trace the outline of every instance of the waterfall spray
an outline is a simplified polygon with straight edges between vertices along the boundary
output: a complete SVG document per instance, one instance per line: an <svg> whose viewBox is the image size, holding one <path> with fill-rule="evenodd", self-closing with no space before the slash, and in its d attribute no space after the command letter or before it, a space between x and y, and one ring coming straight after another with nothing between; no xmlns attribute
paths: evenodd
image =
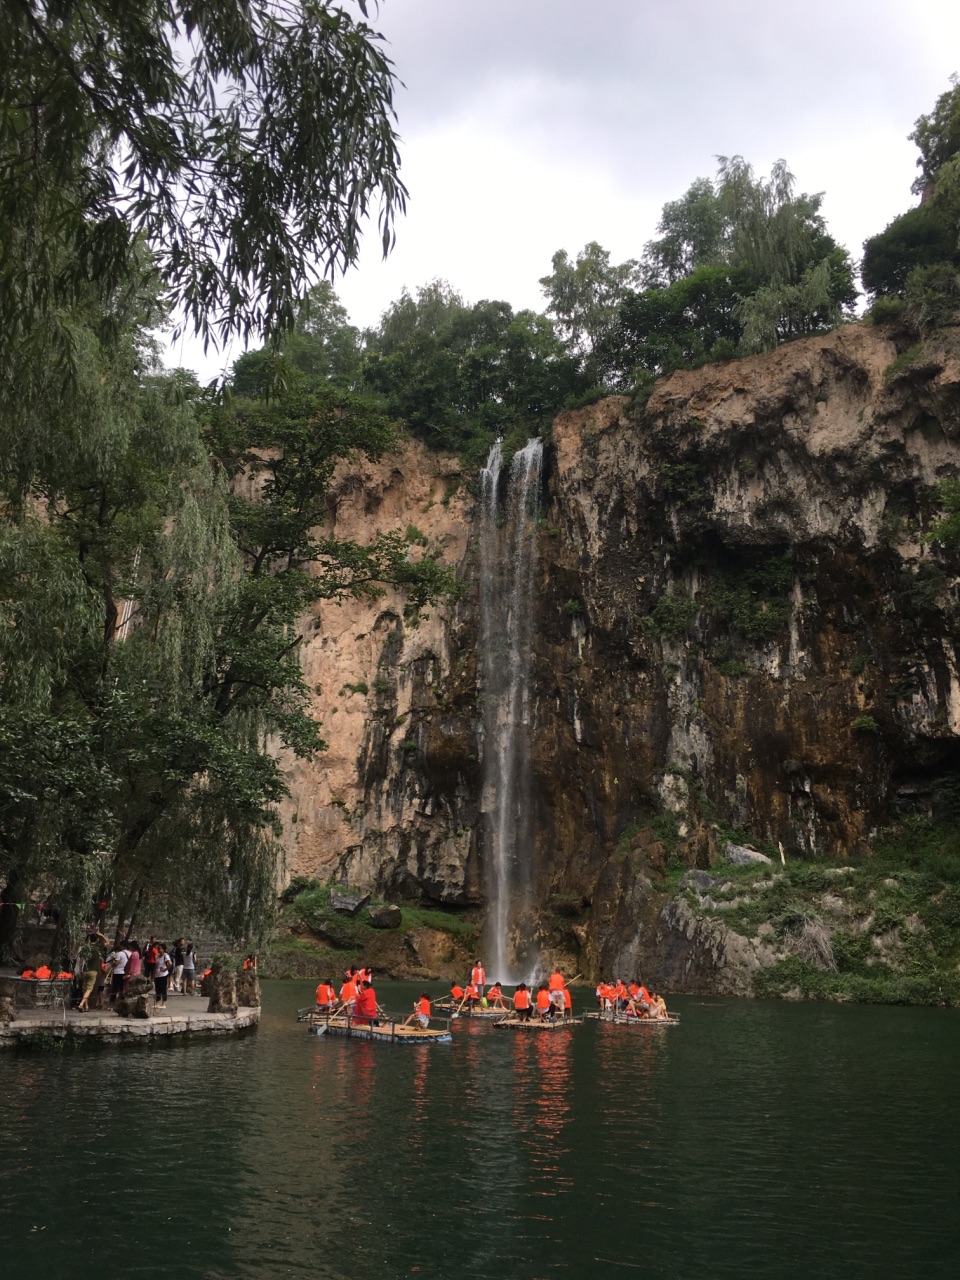
<svg viewBox="0 0 960 1280"><path fill-rule="evenodd" d="M524 923L530 908L529 850L531 837L529 767L530 677L536 556L535 514L539 495L542 459L542 441L533 439L513 457L502 518L498 494L502 464L501 442L494 443L481 474L480 594L483 714L483 811L489 904L489 973L502 981L515 980L519 972L528 973L535 963L531 936L524 937Z"/></svg>

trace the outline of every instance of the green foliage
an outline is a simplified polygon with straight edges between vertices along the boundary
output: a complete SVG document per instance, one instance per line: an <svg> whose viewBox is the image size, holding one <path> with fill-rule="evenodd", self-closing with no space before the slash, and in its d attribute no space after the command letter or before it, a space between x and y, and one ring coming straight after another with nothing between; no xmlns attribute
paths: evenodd
<svg viewBox="0 0 960 1280"><path fill-rule="evenodd" d="M581 361L590 385L606 382L606 371L599 353L605 349L607 337L617 323L620 304L629 291L640 283L640 265L633 259L618 265L611 264L609 253L596 242L591 242L571 261L565 249L555 253L552 260L553 272L539 281L547 299L546 313L553 316L568 351Z"/></svg>
<svg viewBox="0 0 960 1280"><path fill-rule="evenodd" d="M860 714L851 723L851 728L854 732L863 733L878 733L880 728L879 724L873 716L869 714Z"/></svg>
<svg viewBox="0 0 960 1280"><path fill-rule="evenodd" d="M935 265L919 267L913 270L907 279L905 291L906 312L916 329L921 330L955 324L960 314L960 273L952 263L943 263Z"/></svg>
<svg viewBox="0 0 960 1280"><path fill-rule="evenodd" d="M945 514L942 518L935 522L925 537L925 541L938 543L946 549L954 550L960 547L960 480L945 480L940 483L939 488L940 501Z"/></svg>
<svg viewBox="0 0 960 1280"><path fill-rule="evenodd" d="M369 694L369 685L364 681L360 681L355 683L345 683L341 690L341 694L345 693L365 695Z"/></svg>
<svg viewBox="0 0 960 1280"><path fill-rule="evenodd" d="M921 115L916 122L913 133L908 136L915 142L920 152L917 162L920 172L912 187L916 194L923 194L937 179L943 166L960 151L960 88L956 76L951 76L951 88L939 96L932 112L928 115Z"/></svg>
<svg viewBox="0 0 960 1280"><path fill-rule="evenodd" d="M867 652L861 651L854 656L849 665L850 672L854 675L859 675L863 673L871 662L871 655Z"/></svg>
<svg viewBox="0 0 960 1280"><path fill-rule="evenodd" d="M505 456L529 438L545 432L568 396L581 393L591 384L557 336L549 319L527 310L515 314L507 302L483 301L470 308L445 284L437 281L412 295L406 294L386 312L377 331L368 336L360 383L389 413L430 446L458 451L468 464L479 465L496 437L503 437Z"/></svg>
<svg viewBox="0 0 960 1280"><path fill-rule="evenodd" d="M918 358L922 349L922 344L915 344L901 353L897 358L883 370L884 383L890 383L903 373L912 367Z"/></svg>
<svg viewBox="0 0 960 1280"><path fill-rule="evenodd" d="M332 4L253 0L241 6L219 0L203 4L82 0L53 5L27 0L0 9L0 41L5 53L0 95L0 212L4 228L0 278L5 353L8 357L56 327L62 358L70 363L70 320L63 313L89 285L103 308L137 275L144 240L152 247L168 298L204 336L283 332L293 327L298 299L319 265L333 271L357 259L362 218L377 208L385 250L392 241L394 216L406 203L392 118L393 72L372 30Z"/></svg>
<svg viewBox="0 0 960 1280"><path fill-rule="evenodd" d="M873 324L897 323L903 318L907 303L901 298L884 295L877 297L866 314L866 318Z"/></svg>
<svg viewBox="0 0 960 1280"><path fill-rule="evenodd" d="M654 634L675 642L680 640L688 633L696 618L700 606L697 601L675 590L661 595L650 616L644 617L644 627L650 634Z"/></svg>
<svg viewBox="0 0 960 1280"><path fill-rule="evenodd" d="M791 551L776 555L772 554L757 562L726 563L711 573L706 595L712 618L756 645L770 641L785 623L790 609L788 594L794 583L796 568Z"/></svg>
<svg viewBox="0 0 960 1280"><path fill-rule="evenodd" d="M909 275L917 268L957 260L956 236L943 210L931 203L921 205L894 219L885 230L864 242L864 254L861 266L861 277L865 288L874 295L904 295ZM874 322L880 322L874 313Z"/></svg>
<svg viewBox="0 0 960 1280"><path fill-rule="evenodd" d="M584 609L582 602L578 599L573 598L566 601L563 606L563 612L569 616L574 617L579 617L583 615Z"/></svg>

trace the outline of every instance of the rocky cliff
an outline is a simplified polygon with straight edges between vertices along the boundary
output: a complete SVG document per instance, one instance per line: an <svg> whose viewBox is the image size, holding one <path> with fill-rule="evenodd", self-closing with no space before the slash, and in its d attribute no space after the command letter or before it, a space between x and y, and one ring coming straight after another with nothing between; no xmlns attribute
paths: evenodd
<svg viewBox="0 0 960 1280"><path fill-rule="evenodd" d="M548 453L540 526L531 741L533 876L544 952L586 973L639 968L676 989L748 990L754 970L784 958L784 938L739 935L703 910L697 885L677 883L683 866L710 869L733 838L787 861L845 858L868 849L878 830L898 816L953 804L960 778L960 679L954 645L958 565L922 537L939 511L938 483L960 472L960 340L952 329L905 354L886 330L854 325L745 360L675 374L658 384L642 410L617 397L558 417ZM376 527L406 530L412 547L431 542L460 567L467 589L459 605L410 621L397 598L320 609L304 659L331 750L313 766L295 765L286 827L291 871L339 879L395 898L483 908L484 856L478 764L483 750L478 681L473 499L457 463L412 445L394 458L341 475L330 518L335 533L356 537Z"/></svg>

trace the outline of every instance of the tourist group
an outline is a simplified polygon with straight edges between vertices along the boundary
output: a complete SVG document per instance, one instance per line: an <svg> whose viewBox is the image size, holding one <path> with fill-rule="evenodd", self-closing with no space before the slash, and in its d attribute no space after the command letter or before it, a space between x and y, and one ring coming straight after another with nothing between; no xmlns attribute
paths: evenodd
<svg viewBox="0 0 960 1280"><path fill-rule="evenodd" d="M473 966L468 983L452 983L448 996L432 1002L447 1015L476 1015L497 1012L521 1022L556 1023L573 1019L571 990L558 968L535 988L523 982L517 984L511 996L506 995L500 980L487 984L483 963L479 960ZM332 978L322 980L317 986L315 1012L331 1017L345 1017L356 1025L377 1026L379 1019L387 1017L377 1001L370 967L351 967L344 972L344 981L337 990ZM600 1012L630 1018L655 1020L668 1018L664 1000L636 981L629 984L617 981L598 984L597 995ZM404 1025L415 1024L427 1029L432 1013L431 996L423 990L415 1002L413 1012Z"/></svg>

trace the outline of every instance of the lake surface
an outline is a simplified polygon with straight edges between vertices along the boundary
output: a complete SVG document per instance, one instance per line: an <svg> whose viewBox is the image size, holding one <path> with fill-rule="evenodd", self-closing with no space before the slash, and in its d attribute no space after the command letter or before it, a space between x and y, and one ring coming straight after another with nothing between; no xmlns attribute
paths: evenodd
<svg viewBox="0 0 960 1280"><path fill-rule="evenodd" d="M960 1085L960 1011L690 999L670 1003L683 1016L680 1028L638 1029L592 1024L544 1035L495 1031L490 1025L460 1021L451 1046L397 1046L310 1037L293 1015L312 998L312 983L267 982L261 1028L244 1038L59 1052L5 1051L0 1058L0 1275L6 1280L88 1280L133 1276L366 1280L414 1275L455 1280L560 1280L640 1274L662 1277L955 1277L960 1271ZM416 987L378 983L379 998L388 1008L409 1009Z"/></svg>

